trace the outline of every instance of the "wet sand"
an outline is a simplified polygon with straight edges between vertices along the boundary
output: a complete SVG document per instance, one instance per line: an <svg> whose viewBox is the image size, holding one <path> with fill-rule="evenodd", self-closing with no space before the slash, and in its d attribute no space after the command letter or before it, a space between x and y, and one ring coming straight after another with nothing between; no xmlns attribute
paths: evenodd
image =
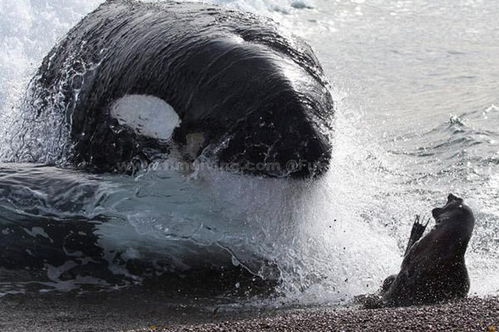
<svg viewBox="0 0 499 332"><path fill-rule="evenodd" d="M228 305L212 300L178 298L176 301L167 300L159 294L144 294L140 289L123 292L103 293L89 295L67 294L46 294L34 296L19 295L0 298L0 331L7 331L400 331L404 330L417 331L483 331L494 332L499 329L499 298L471 298L446 304L431 306L366 310L355 307L332 307L268 310L249 310Z"/></svg>
<svg viewBox="0 0 499 332"><path fill-rule="evenodd" d="M482 299L478 298L469 299L441 305L402 308L376 309L372 310L348 308L328 308L308 310L299 310L271 317L255 318L233 321L226 321L206 324L166 327L161 331L481 331L494 332L499 331L499 298Z"/></svg>

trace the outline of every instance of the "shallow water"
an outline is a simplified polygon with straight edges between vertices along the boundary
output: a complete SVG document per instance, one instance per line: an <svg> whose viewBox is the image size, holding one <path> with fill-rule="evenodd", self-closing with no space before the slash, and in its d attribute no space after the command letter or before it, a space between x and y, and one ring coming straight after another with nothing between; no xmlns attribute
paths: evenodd
<svg viewBox="0 0 499 332"><path fill-rule="evenodd" d="M56 155L58 141L49 126L31 146L20 140L17 131L20 121L19 110L26 85L47 52L79 19L103 1L78 0L0 1L0 161L17 161L0 166L0 221L4 226L3 243L16 243L3 251L2 264L10 257L33 257L32 245L48 259L38 271L12 276L9 271L1 274L2 293L77 289L90 286L107 289L138 283L161 272L177 274L194 269L231 269L240 265L245 272L225 281L235 291L252 275L279 283L278 294L299 305L341 302L377 288L383 278L397 270L414 215L444 204L448 192L461 196L474 209L477 219L474 235L466 257L474 295L499 294L499 96L497 86L499 75L499 28L496 23L499 4L492 1L441 1L437 4L429 1L370 1L220 0L211 2L272 17L286 29L306 39L314 48L332 83L337 104L332 168L320 181L293 182L245 177L206 169L191 175L169 170L150 170L135 177L85 174L68 170L20 163L35 155ZM67 252L68 243L62 234L77 232L70 240L70 258L64 263L51 253L54 246ZM25 240L16 242L20 233Z"/></svg>

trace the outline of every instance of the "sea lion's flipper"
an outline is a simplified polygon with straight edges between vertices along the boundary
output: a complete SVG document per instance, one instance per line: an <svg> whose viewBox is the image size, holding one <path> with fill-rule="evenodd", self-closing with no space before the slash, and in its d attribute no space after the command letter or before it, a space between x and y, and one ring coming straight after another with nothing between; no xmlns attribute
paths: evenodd
<svg viewBox="0 0 499 332"><path fill-rule="evenodd" d="M411 231L411 232L408 244L405 251L404 256L406 256L412 246L422 237L427 226L430 220L429 218L426 223L422 223L421 221L421 217L417 214Z"/></svg>
<svg viewBox="0 0 499 332"><path fill-rule="evenodd" d="M395 275L391 275L385 279L383 283L380 291L381 295L384 295L389 289L392 284L395 280L397 276L397 274L393 274Z"/></svg>
<svg viewBox="0 0 499 332"><path fill-rule="evenodd" d="M385 305L381 296L377 294L369 294L367 295L359 295L354 297L353 303L356 304L360 305L365 309L376 309L381 308Z"/></svg>

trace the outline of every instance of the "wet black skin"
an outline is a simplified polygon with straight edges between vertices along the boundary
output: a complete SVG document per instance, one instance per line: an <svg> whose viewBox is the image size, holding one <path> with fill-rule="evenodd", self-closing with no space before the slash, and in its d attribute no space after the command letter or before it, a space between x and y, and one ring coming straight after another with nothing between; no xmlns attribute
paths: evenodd
<svg viewBox="0 0 499 332"><path fill-rule="evenodd" d="M430 304L466 297L469 291L470 283L464 257L474 226L475 221L472 210L463 203L462 199L450 194L446 205L442 208L436 208L431 211L436 223L435 227L422 238L426 225L420 224L418 218L413 227L404 259L399 273L386 279L382 287L382 306L402 306Z"/></svg>
<svg viewBox="0 0 499 332"><path fill-rule="evenodd" d="M174 131L173 144L182 151L189 143L190 134L202 135L201 144L189 153L191 161L203 153L217 163L232 163L245 173L274 177L304 178L320 175L327 169L331 155L331 143L329 135L334 107L327 80L319 63L308 45L296 37L284 35L273 21L248 14L203 4L167 2L160 4L148 4L127 0L110 0L88 15L48 54L32 83L33 108L39 114L62 103L70 129L73 146L70 158L73 165L95 172L113 172L128 171L137 163L147 163L172 151L171 143L141 136L118 124L109 114L110 106L118 99L126 95L135 94L156 96L173 106L183 123ZM257 169L251 166L256 164L274 165Z"/></svg>

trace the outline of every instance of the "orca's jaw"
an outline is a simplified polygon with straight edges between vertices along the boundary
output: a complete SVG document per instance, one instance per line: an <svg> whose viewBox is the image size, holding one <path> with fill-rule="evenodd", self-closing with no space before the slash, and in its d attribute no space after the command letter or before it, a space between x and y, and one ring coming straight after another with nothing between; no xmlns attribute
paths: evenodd
<svg viewBox="0 0 499 332"><path fill-rule="evenodd" d="M223 140L215 156L222 165L230 165L232 169L245 174L268 177L301 179L318 177L328 170L331 157L332 146L329 137L313 129L315 127L305 121L297 126L274 128L258 128L247 130L240 130L230 135L228 140Z"/></svg>

